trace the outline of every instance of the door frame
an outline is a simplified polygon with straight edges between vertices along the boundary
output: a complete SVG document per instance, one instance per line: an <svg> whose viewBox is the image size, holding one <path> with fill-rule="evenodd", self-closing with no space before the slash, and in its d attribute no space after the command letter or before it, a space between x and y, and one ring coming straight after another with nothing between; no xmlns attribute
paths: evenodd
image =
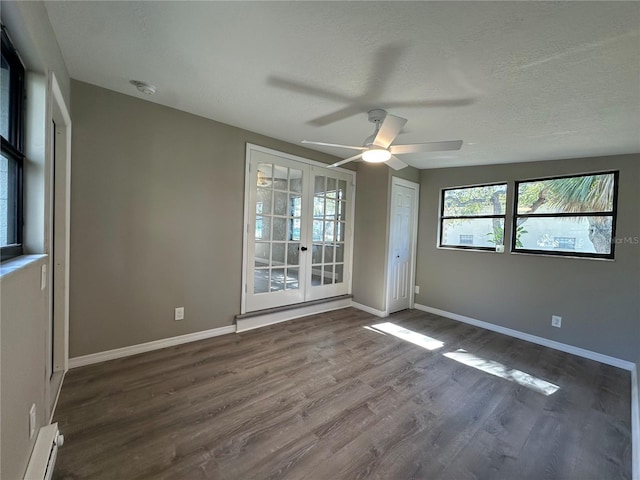
<svg viewBox="0 0 640 480"><path fill-rule="evenodd" d="M48 160L49 206L48 216L49 232L47 250L49 254L49 269L48 273L49 297L48 308L49 322L47 326L47 358L46 362L48 395L49 400L48 411L50 419L53 415L62 384L63 377L68 370L69 352L69 267L70 253L71 145L72 124L70 115L55 74L51 72L49 80L49 114L47 120L47 132L57 136L56 140L49 138L48 144L52 146ZM55 132L51 125L55 122ZM53 365L49 364L53 356ZM53 324L53 332L49 328Z"/></svg>
<svg viewBox="0 0 640 480"><path fill-rule="evenodd" d="M252 176L250 170L251 152L256 151L298 162L313 167L328 168L327 164L284 152L247 142L245 152L245 173L243 220L242 270L241 297L241 314L247 314L246 308L248 281L247 274L249 241L253 240L253 234L250 230L250 218L252 205L250 203L250 193L252 186ZM346 241L349 245L349 251L344 263L349 266L349 273L346 279L348 293L352 293L353 253L353 243L355 220L355 203L356 171L339 167L333 167L332 170L347 173L352 176L351 187L351 194L347 213L351 219Z"/></svg>
<svg viewBox="0 0 640 480"><path fill-rule="evenodd" d="M389 196L388 213L388 230L387 245L386 266L385 270L387 278L385 284L386 288L385 303L385 316L390 315L390 303L392 276L392 264L393 258L392 240L393 232L392 228L393 220L393 205L394 191L395 187L400 186L415 190L413 206L413 214L411 219L412 231L411 247L410 276L410 301L409 308L414 308L415 302L415 286L417 250L418 219L420 184L399 177L391 176L391 187Z"/></svg>

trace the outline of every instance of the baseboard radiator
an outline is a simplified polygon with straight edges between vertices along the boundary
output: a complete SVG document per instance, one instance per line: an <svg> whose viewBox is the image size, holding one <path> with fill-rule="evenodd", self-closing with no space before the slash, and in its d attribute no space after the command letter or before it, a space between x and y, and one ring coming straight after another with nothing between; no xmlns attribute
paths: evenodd
<svg viewBox="0 0 640 480"><path fill-rule="evenodd" d="M35 445L25 474L24 480L51 480L53 476L53 472L57 456L58 448L62 446L64 439L63 435L59 432L57 422L44 427L39 430Z"/></svg>

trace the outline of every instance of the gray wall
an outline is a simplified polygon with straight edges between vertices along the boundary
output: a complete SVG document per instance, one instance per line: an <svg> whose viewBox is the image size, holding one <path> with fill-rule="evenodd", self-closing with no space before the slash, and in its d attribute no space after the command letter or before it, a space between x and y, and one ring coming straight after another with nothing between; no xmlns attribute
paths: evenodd
<svg viewBox="0 0 640 480"><path fill-rule="evenodd" d="M353 301L380 311L386 310L386 263L388 243L389 200L392 178L398 177L418 183L420 179L420 171L412 167L407 167L401 170L395 171L383 164L375 164L357 163L356 212L354 235Z"/></svg>
<svg viewBox="0 0 640 480"><path fill-rule="evenodd" d="M640 237L640 154L610 157L429 170L422 171L418 258L416 284L421 286L421 293L416 296L416 303L440 309L637 363L640 347L640 245L625 243L616 245L615 261L609 261L439 249L436 248L439 196L441 188L499 181L508 181L512 192L507 204L512 202L513 181L520 179L612 169L620 169L617 227L616 237L636 239ZM551 314L562 315L562 329L550 327ZM507 214L512 211L509 204Z"/></svg>
<svg viewBox="0 0 640 480"><path fill-rule="evenodd" d="M334 157L84 83L72 81L73 114L71 220L70 357L74 357L233 324L235 314L240 314L245 154L246 141L325 163L337 161ZM185 321L174 322L174 307L185 306Z"/></svg>
<svg viewBox="0 0 640 480"><path fill-rule="evenodd" d="M47 262L45 255L39 260L0 279L0 298L1 320L0 327L1 349L1 408L0 415L2 420L1 437L1 462L0 477L4 479L22 479L36 437L29 439L29 410L32 404L36 404L38 426L47 425L49 420L45 417L47 409L45 359L47 305L47 290L40 290L40 271L42 264Z"/></svg>
<svg viewBox="0 0 640 480"><path fill-rule="evenodd" d="M0 477L4 479L22 479L36 436L29 440L28 419L30 405L36 403L37 428L47 424L50 399L45 371L47 358L46 341L49 315L48 308L49 288L40 289L40 268L45 262L50 266L49 258L43 257L28 266L2 277L0 284L0 350L1 433L0 442ZM39 2L12 2L3 0L1 16L33 79L34 74L55 73L67 105L69 104L69 77L43 3ZM27 243L41 246L30 253L43 253L45 243L44 232L49 228L48 219L44 214L46 210L46 177L30 170L45 167L44 162L47 152L42 149L43 156L40 163L31 158L26 159L27 187L26 202L40 212L38 220L44 225L36 233L25 232L28 236ZM26 119L28 124L48 124L43 111L32 112L39 117ZM27 144L37 141L28 129ZM27 99L30 106L34 103L32 97Z"/></svg>

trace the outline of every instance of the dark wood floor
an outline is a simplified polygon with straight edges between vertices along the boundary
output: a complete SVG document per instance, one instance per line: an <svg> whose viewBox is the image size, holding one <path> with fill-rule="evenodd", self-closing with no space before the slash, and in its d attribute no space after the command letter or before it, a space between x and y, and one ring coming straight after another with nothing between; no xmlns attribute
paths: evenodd
<svg viewBox="0 0 640 480"><path fill-rule="evenodd" d="M73 370L66 376L55 418L67 440L60 450L54 479L245 479L426 479L573 479L578 480L627 479L631 478L630 375L625 371L419 311L404 311L382 320L350 307L242 334L233 334ZM443 347L431 351L383 332L362 328L387 321L443 342ZM486 373L443 355L463 349L495 369L497 361L511 380ZM512 380L522 377L515 369L560 387L549 396Z"/></svg>

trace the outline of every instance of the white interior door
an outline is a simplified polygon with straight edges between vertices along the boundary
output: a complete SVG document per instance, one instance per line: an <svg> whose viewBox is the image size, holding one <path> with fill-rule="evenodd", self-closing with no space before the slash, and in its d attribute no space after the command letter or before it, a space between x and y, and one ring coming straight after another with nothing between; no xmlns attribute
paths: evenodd
<svg viewBox="0 0 640 480"><path fill-rule="evenodd" d="M390 214L390 234L388 268L388 286L387 311L391 313L413 307L413 287L415 275L415 258L417 226L418 184L395 178L392 184Z"/></svg>
<svg viewBox="0 0 640 480"><path fill-rule="evenodd" d="M353 174L306 163L288 155L260 147L249 145L247 151L246 208L245 215L247 227L244 247L245 253L243 313L349 293L351 265L351 224L353 197Z"/></svg>

